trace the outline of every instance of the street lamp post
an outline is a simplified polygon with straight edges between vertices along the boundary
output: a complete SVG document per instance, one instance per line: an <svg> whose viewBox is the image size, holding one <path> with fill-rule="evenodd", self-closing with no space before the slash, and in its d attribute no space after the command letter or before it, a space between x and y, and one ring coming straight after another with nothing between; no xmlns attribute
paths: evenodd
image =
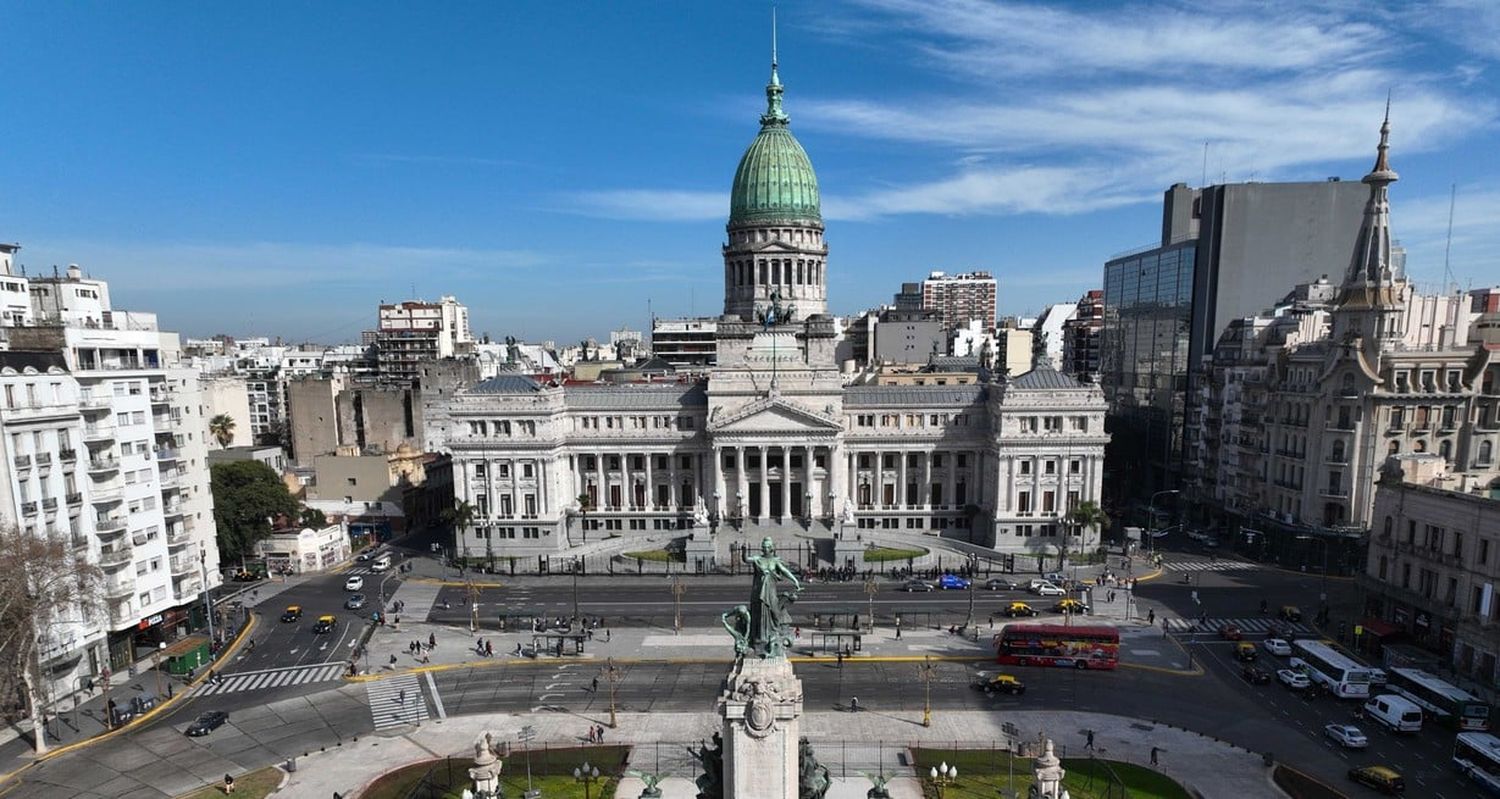
<svg viewBox="0 0 1500 799"><path fill-rule="evenodd" d="M165 642L159 642L155 655L155 668L157 675L158 689L157 694L159 699L164 692L163 683L163 676L161 670L161 660L167 645Z"/></svg>
<svg viewBox="0 0 1500 799"><path fill-rule="evenodd" d="M1155 492L1151 495L1148 506L1148 520L1147 535L1149 539L1149 549L1155 551L1155 543L1154 530L1156 521L1155 512L1155 504L1157 497L1172 494L1181 494L1180 490L1173 489Z"/></svg>
<svg viewBox="0 0 1500 799"><path fill-rule="evenodd" d="M600 773L597 767L592 766L586 761L579 767L575 767L573 774L575 781L584 786L584 799L590 799L590 794L591 786L597 782L600 778Z"/></svg>
<svg viewBox="0 0 1500 799"><path fill-rule="evenodd" d="M525 725L518 734L518 739L526 746L527 790L523 795L524 799L537 799L541 793L532 787L531 763L529 744L536 736L535 726Z"/></svg>
<svg viewBox="0 0 1500 799"><path fill-rule="evenodd" d="M1295 536L1296 540L1307 541L1316 540L1320 545L1322 552L1322 572L1320 582L1320 614L1327 602L1327 574L1329 563L1328 540L1322 537L1304 534Z"/></svg>
<svg viewBox="0 0 1500 799"><path fill-rule="evenodd" d="M482 589L470 578L466 580L465 593L470 609L470 630L471 634L477 632L479 608L479 600Z"/></svg>
<svg viewBox="0 0 1500 799"><path fill-rule="evenodd" d="M864 590L868 598L868 614L869 631L873 636L875 621L873 606L874 599L879 590L878 582L875 577L871 576L864 581Z"/></svg>
<svg viewBox="0 0 1500 799"><path fill-rule="evenodd" d="M578 576L581 564L579 557L573 555L572 570L573 620L576 621L580 619L578 592Z"/></svg>
<svg viewBox="0 0 1500 799"><path fill-rule="evenodd" d="M200 579L202 580L207 629L211 644L217 644L214 630L212 596L208 582L206 570L206 552L200 550L199 556L200 564Z"/></svg>
<svg viewBox="0 0 1500 799"><path fill-rule="evenodd" d="M971 564L976 568L971 568L967 586L968 598L968 610L965 628L966 630L974 627L975 623L975 603L974 580L973 575L977 573L977 558L971 554L970 556ZM974 631L977 639L977 630Z"/></svg>
<svg viewBox="0 0 1500 799"><path fill-rule="evenodd" d="M939 799L944 799L946 789L956 784L958 776L958 768L954 766L949 766L945 761L939 766L931 768L929 776L937 789Z"/></svg>
<svg viewBox="0 0 1500 799"><path fill-rule="evenodd" d="M686 587L679 577L674 577L670 590L674 597L674 634L680 634L682 627L682 614L681 607L682 597L686 591Z"/></svg>
<svg viewBox="0 0 1500 799"><path fill-rule="evenodd" d="M935 668L931 662L931 655L926 655L923 664L918 665L919 677L924 684L924 702L922 726L931 727L931 715L930 688Z"/></svg>
<svg viewBox="0 0 1500 799"><path fill-rule="evenodd" d="M608 658L605 666L601 669L601 673L605 678L609 688L610 696L609 713L610 717L609 726L612 730L617 728L616 701L617 696L616 689L617 685L623 678L623 670L614 665L612 658Z"/></svg>

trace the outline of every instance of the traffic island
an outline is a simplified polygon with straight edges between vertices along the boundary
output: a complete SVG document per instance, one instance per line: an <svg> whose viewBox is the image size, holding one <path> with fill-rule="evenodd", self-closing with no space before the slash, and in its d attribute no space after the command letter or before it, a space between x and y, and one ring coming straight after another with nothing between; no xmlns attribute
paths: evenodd
<svg viewBox="0 0 1500 799"><path fill-rule="evenodd" d="M611 796L624 770L630 747L622 746L595 745L584 747L546 747L529 751L513 748L503 753L504 766L500 775L501 796L521 797L533 789L548 799L583 799L598 799ZM410 796L457 796L465 789L474 787L469 773L473 758L447 757L408 764L381 775L355 796L359 799L404 799ZM589 780L574 776L575 769L581 770L586 762L590 768ZM591 774L595 768L598 772L597 779Z"/></svg>
<svg viewBox="0 0 1500 799"><path fill-rule="evenodd" d="M234 777L234 789L232 795L238 799L262 799L275 793L285 781L286 775L280 768L271 766ZM225 784L221 781L180 796L178 799L211 799L228 795Z"/></svg>
<svg viewBox="0 0 1500 799"><path fill-rule="evenodd" d="M1038 742L1024 742L1014 755L1002 749L915 748L911 750L911 761L920 780L924 799L968 799L972 797L1026 797L1034 783L1035 758L1032 752L1041 753ZM1158 771L1128 762L1092 757L1061 757L1060 762L1066 774L1061 783L1072 799L1108 799L1127 795L1133 799L1190 799L1193 795L1185 787Z"/></svg>

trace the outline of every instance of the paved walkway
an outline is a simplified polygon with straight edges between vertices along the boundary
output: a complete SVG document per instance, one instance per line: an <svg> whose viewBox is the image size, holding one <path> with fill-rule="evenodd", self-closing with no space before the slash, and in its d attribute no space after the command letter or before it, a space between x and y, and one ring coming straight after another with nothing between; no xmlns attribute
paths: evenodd
<svg viewBox="0 0 1500 799"><path fill-rule="evenodd" d="M857 713L811 713L802 718L802 733L810 739L819 758L836 778L832 798L861 797L870 785L860 772L881 770L903 776L891 784L897 799L920 796L919 786L904 758L904 750L914 746L976 748L1003 747L1002 723L1015 724L1024 740L1035 740L1041 732L1054 740L1061 756L1083 756L1084 730L1095 730L1095 754L1104 758L1146 764L1153 746L1160 750L1160 769L1207 799L1285 796L1272 785L1261 756L1191 732L1112 715L1065 712L996 712L956 711L934 714L932 727L922 728L918 714ZM523 725L536 728L535 746L577 746L589 725L608 721L603 718L545 714L465 716L406 728L401 734L368 737L334 750L301 759L277 797L356 796L373 778L371 763L386 769L446 756L472 759L473 745L487 730L499 742L514 742ZM719 727L715 713L620 714L618 729L607 731L606 742L633 744L632 767L668 772L672 777L663 782L665 799L691 799L695 773L683 747L709 737ZM638 795L640 782L628 779L617 795L627 797ZM505 762L508 770L524 763L514 755Z"/></svg>

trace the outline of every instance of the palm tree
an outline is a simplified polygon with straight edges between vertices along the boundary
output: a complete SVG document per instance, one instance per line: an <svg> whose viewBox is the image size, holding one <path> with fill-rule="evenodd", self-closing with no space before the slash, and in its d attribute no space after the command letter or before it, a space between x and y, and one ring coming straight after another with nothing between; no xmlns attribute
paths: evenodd
<svg viewBox="0 0 1500 799"><path fill-rule="evenodd" d="M1100 530L1109 524L1110 519L1101 507L1093 501L1083 501L1076 506L1067 514L1067 520L1081 532L1087 530Z"/></svg>
<svg viewBox="0 0 1500 799"><path fill-rule="evenodd" d="M579 509L579 513L581 517L580 528L582 532L582 541L586 543L587 539L587 513L594 508L592 506L593 503L591 495L587 493L579 494L576 499Z"/></svg>
<svg viewBox="0 0 1500 799"><path fill-rule="evenodd" d="M443 516L444 521L451 525L457 533L455 537L455 549L457 549L458 539L465 536L465 531L471 526L478 515L477 507L466 501L458 500L454 507L444 511Z"/></svg>
<svg viewBox="0 0 1500 799"><path fill-rule="evenodd" d="M221 448L227 448L234 439L236 424L232 417L226 414L218 414L211 418L209 424L209 431L219 444Z"/></svg>

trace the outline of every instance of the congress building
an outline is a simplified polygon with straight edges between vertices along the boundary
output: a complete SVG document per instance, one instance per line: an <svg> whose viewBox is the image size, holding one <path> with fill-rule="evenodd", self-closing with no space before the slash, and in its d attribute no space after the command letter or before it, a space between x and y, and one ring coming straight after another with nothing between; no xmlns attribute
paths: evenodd
<svg viewBox="0 0 1500 799"><path fill-rule="evenodd" d="M1045 367L1017 376L990 373L985 352L978 380L967 384L863 385L840 373L835 359L836 327L828 312L828 254L817 180L808 156L790 129L774 62L759 131L740 161L733 179L723 255L724 307L716 329L716 359L705 380L605 384L545 383L520 375L503 375L455 392L429 411L424 422L454 459L455 495L475 510L473 521L457 531L457 554L475 559L518 558L553 569L581 554L589 559L651 549L687 550L689 563L701 569L728 563L766 536L807 553L807 565L863 566L861 551L876 545L975 555L1093 550L1100 531L1076 529L1065 520L1070 507L1101 497L1106 405L1100 390Z"/></svg>

